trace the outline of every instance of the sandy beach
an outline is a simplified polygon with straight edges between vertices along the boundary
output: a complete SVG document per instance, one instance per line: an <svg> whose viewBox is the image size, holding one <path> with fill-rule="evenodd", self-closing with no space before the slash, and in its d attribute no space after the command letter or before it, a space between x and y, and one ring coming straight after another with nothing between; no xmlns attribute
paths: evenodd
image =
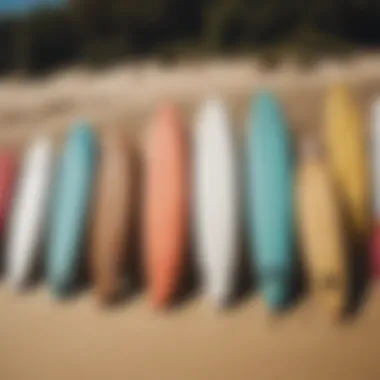
<svg viewBox="0 0 380 380"><path fill-rule="evenodd" d="M363 310L351 320L334 325L318 315L310 297L306 298L292 310L281 316L275 317L268 315L261 300L255 295L228 311L219 313L199 297L195 297L178 309L163 313L154 313L144 295L128 301L118 309L105 311L98 308L90 294L86 294L65 303L55 303L44 288L36 289L25 295L15 295L3 286L0 290L0 307L1 311L0 328L0 375L3 380L26 379L101 379L108 378L155 379L237 379L306 379L315 380L328 378L354 380L358 379L375 380L380 377L378 326L380 314L380 287L373 287L363 306Z"/></svg>
<svg viewBox="0 0 380 380"><path fill-rule="evenodd" d="M330 324L319 314L312 298L307 295L284 314L274 317L267 313L261 299L254 291L228 310L219 313L199 295L195 295L175 309L159 314L152 310L143 291L114 309L102 310L96 304L89 289L64 303L53 301L43 283L23 294L15 294L4 284L0 285L0 380L120 379L143 380L221 380L268 379L317 380L321 379L376 380L380 379L380 337L378 326L380 319L380 286L371 285L359 311L341 324ZM107 128L121 128L140 144L147 125L146 121L155 106L165 99L177 102L187 115L191 128L191 115L203 98L213 94L222 97L228 105L237 128L242 132L246 109L252 93L263 86L275 90L283 102L295 135L302 128L319 128L321 124L321 110L324 90L332 83L343 82L351 87L366 118L372 101L380 91L380 55L367 55L342 62L322 62L311 70L301 70L289 63L273 71L265 71L252 62L242 60L185 64L166 68L154 62L122 66L99 73L93 73L74 68L40 80L9 78L0 80L0 130L2 147L11 144L21 147L38 133L48 133L59 140L71 123L78 119L90 119L99 130Z"/></svg>

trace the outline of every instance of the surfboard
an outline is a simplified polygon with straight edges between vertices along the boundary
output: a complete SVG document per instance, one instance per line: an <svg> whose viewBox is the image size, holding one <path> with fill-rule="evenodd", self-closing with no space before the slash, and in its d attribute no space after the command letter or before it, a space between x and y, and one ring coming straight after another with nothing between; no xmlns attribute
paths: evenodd
<svg viewBox="0 0 380 380"><path fill-rule="evenodd" d="M48 281L55 296L64 296L74 288L80 264L82 244L86 230L89 211L96 160L96 139L92 129L87 123L79 123L70 131L64 146L59 165L54 195L52 201L52 213L50 223L47 262Z"/></svg>
<svg viewBox="0 0 380 380"><path fill-rule="evenodd" d="M29 146L24 156L20 178L18 182L7 236L6 251L6 273L10 285L18 289L23 288L28 282L39 258L42 239L44 235L49 193L51 183L52 169L54 161L53 145L51 140L47 137L39 137Z"/></svg>
<svg viewBox="0 0 380 380"><path fill-rule="evenodd" d="M380 221L380 99L377 99L372 105L371 111L372 115L371 122L371 132L370 136L371 146L371 159L372 163L371 167L372 171L372 186L373 208L373 216L376 221Z"/></svg>
<svg viewBox="0 0 380 380"><path fill-rule="evenodd" d="M301 245L311 290L328 313L335 317L341 316L347 307L348 297L348 276L347 253L339 204L331 177L322 156L321 148L317 142L308 137L303 140L302 152L297 174L296 191L298 223Z"/></svg>
<svg viewBox="0 0 380 380"><path fill-rule="evenodd" d="M293 172L292 153L290 135L281 107L273 94L267 91L261 91L252 102L248 120L249 124L247 138L248 145L247 154L248 203L249 231L252 238L252 258L258 279L258 284L264 298L270 310L277 310L286 306L290 299L295 260L294 251L293 182Z"/></svg>
<svg viewBox="0 0 380 380"><path fill-rule="evenodd" d="M370 148L371 146L371 168L372 190L372 213L374 224L372 234L370 253L370 262L371 274L374 279L378 279L380 275L380 98L373 102L371 109Z"/></svg>
<svg viewBox="0 0 380 380"><path fill-rule="evenodd" d="M126 288L126 247L129 237L129 232L131 192L131 171L128 145L123 133L109 132L104 134L100 144L101 152L99 160L93 218L92 235L92 247L90 255L90 262L92 277L96 295L99 301L104 304L116 300Z"/></svg>
<svg viewBox="0 0 380 380"><path fill-rule="evenodd" d="M3 238L5 234L5 230L7 225L8 219L10 213L15 191L14 190L17 179L18 169L18 156L16 153L9 150L5 150L0 152L0 236Z"/></svg>
<svg viewBox="0 0 380 380"><path fill-rule="evenodd" d="M225 105L218 100L214 99L208 101L201 107L195 122L195 129L193 141L194 153L193 193L194 225L198 260L205 293L217 306L223 306L230 300L234 290L239 245L238 238L239 213L238 172L236 149L230 122Z"/></svg>
<svg viewBox="0 0 380 380"><path fill-rule="evenodd" d="M152 304L159 309L170 305L177 294L184 265L188 217L188 179L189 175L188 160L188 154L180 110L173 105L164 105L158 109L153 119L147 144L145 169L143 231L144 263L147 284Z"/></svg>
<svg viewBox="0 0 380 380"><path fill-rule="evenodd" d="M327 95L326 103L325 126L325 137L327 161L336 184L346 212L349 226L357 237L366 237L369 231L370 209L370 192L368 158L366 153L366 149L364 132L364 126L359 114L359 111L351 95L345 87L341 86L332 87Z"/></svg>

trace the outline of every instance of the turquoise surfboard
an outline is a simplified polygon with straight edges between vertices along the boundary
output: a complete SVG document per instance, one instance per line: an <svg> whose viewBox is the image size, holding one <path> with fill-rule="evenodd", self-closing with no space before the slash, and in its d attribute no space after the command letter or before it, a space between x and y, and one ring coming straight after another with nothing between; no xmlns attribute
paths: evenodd
<svg viewBox="0 0 380 380"><path fill-rule="evenodd" d="M55 186L55 191L52 201L52 211L49 236L47 265L48 279L53 292L56 296L65 295L74 285L79 270L81 245L84 236L93 181L96 157L96 141L94 133L89 125L83 123L75 126L70 132L64 145Z"/></svg>
<svg viewBox="0 0 380 380"><path fill-rule="evenodd" d="M294 251L293 188L293 172L291 142L287 125L280 106L274 95L266 91L262 91L253 101L250 108L248 123L248 146L247 153L249 232L251 237L252 259L258 282L259 288L269 308L275 310L283 308L290 299L293 270L295 262Z"/></svg>

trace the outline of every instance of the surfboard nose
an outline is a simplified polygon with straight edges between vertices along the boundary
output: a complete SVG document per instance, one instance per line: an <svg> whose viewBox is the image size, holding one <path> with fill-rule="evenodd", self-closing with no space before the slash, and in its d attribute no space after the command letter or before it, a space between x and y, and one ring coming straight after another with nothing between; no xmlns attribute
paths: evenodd
<svg viewBox="0 0 380 380"><path fill-rule="evenodd" d="M172 125L173 123L177 123L180 118L180 112L177 106L173 103L168 102L163 104L157 109L155 116L157 122L161 125Z"/></svg>
<svg viewBox="0 0 380 380"><path fill-rule="evenodd" d="M93 127L89 122L84 121L80 121L73 124L73 125L70 132L68 137L70 141L74 140L80 143L89 142L90 144L94 141L95 137Z"/></svg>
<svg viewBox="0 0 380 380"><path fill-rule="evenodd" d="M263 89L259 91L257 95L253 97L252 102L252 104L256 111L259 110L262 112L266 111L269 112L273 112L273 110L278 108L279 104L277 99L273 92L268 89Z"/></svg>
<svg viewBox="0 0 380 380"><path fill-rule="evenodd" d="M333 85L332 85L330 89L330 95L332 98L336 98L343 99L347 97L348 93L348 91L346 87L341 83L337 83Z"/></svg>
<svg viewBox="0 0 380 380"><path fill-rule="evenodd" d="M283 110L279 100L274 93L267 89L263 89L254 96L251 102L250 112L251 116L251 120L250 124L254 129L260 126L260 130L264 131L259 133L267 135L266 129L273 130L279 131L282 135L287 128L287 124L285 121Z"/></svg>

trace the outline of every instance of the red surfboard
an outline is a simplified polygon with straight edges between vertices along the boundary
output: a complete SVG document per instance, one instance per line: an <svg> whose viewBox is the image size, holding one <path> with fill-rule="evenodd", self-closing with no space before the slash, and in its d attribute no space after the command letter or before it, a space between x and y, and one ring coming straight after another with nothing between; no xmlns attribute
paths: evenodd
<svg viewBox="0 0 380 380"><path fill-rule="evenodd" d="M4 152L0 152L0 235L3 235L12 202L13 198L13 194L14 186L16 181L17 167L18 160L16 154L6 151L2 151Z"/></svg>
<svg viewBox="0 0 380 380"><path fill-rule="evenodd" d="M155 307L162 308L170 305L178 290L184 264L188 211L188 198L187 194L189 173L186 141L180 112L174 105L166 105L158 109L154 116L150 132L146 153L146 169L143 224L144 263L146 278L151 300Z"/></svg>

